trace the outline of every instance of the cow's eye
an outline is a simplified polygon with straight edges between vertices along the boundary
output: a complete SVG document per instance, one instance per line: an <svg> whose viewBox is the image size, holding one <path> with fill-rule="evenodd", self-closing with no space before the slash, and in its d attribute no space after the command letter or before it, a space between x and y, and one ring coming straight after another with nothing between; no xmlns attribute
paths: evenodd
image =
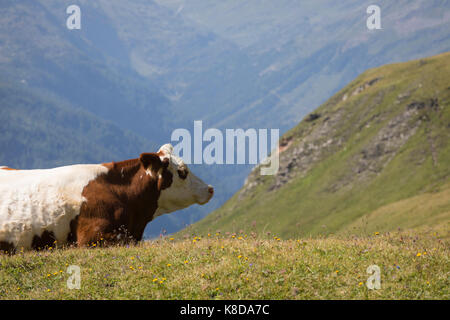
<svg viewBox="0 0 450 320"><path fill-rule="evenodd" d="M184 180L185 179L187 178L188 174L188 170L184 169L178 169L177 171L180 178Z"/></svg>

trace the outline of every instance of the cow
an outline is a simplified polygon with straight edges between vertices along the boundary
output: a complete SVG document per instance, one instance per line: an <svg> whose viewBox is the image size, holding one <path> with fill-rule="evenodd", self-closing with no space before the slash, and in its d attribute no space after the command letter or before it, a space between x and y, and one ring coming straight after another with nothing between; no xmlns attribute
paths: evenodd
<svg viewBox="0 0 450 320"><path fill-rule="evenodd" d="M185 208L196 203L201 205L207 203L215 193L212 186L206 184L191 172L181 158L174 155L172 145L166 143L155 153L142 153L139 158L116 162L97 164L79 164L47 169L25 170L16 170L6 167L0 167L0 251L14 252L17 248L30 249L37 249L54 246L54 243L63 244L73 244L80 247L95 243L137 242L141 240L146 225L157 216Z"/></svg>

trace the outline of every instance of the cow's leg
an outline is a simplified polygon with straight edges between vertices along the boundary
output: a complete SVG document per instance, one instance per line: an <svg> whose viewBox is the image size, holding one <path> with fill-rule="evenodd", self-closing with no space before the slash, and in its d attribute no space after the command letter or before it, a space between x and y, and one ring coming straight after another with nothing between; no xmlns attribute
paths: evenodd
<svg viewBox="0 0 450 320"><path fill-rule="evenodd" d="M56 238L53 232L45 230L41 235L36 235L33 237L32 244L32 248L36 250L39 250L49 248L54 246L56 242Z"/></svg>
<svg viewBox="0 0 450 320"><path fill-rule="evenodd" d="M14 245L12 243L4 241L0 241L0 254L3 253L9 254L10 255L14 254L16 250Z"/></svg>
<svg viewBox="0 0 450 320"><path fill-rule="evenodd" d="M78 220L76 233L77 237L77 246L86 246L91 245L94 243L96 244L104 239L111 238L112 234L111 233L112 226L111 222L106 219L102 218L86 218L80 217Z"/></svg>

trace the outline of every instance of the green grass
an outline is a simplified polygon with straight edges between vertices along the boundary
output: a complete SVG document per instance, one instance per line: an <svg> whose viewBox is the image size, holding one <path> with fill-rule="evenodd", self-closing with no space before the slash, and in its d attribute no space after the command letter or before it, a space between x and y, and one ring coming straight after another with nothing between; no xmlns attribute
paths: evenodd
<svg viewBox="0 0 450 320"><path fill-rule="evenodd" d="M216 234L180 239L166 238L128 247L121 246L105 248L66 248L43 251L19 253L13 256L0 255L0 299L449 299L449 243L440 231L428 229L416 232L375 233L367 237L340 238L336 237L283 240L272 234ZM370 265L378 265L381 271L381 290L369 290L365 284L370 275L366 271ZM81 269L81 290L68 289L66 284L70 274L66 273L68 265L78 265Z"/></svg>
<svg viewBox="0 0 450 320"><path fill-rule="evenodd" d="M420 228L427 225L430 226L439 225L447 230L450 230L450 187L440 191L423 194L386 205L356 220L347 227L348 232L355 230L359 230L363 229L365 233L369 233L379 231L389 231L393 225L402 226L409 229Z"/></svg>
<svg viewBox="0 0 450 320"><path fill-rule="evenodd" d="M270 226L270 230L284 237L302 237L324 234L348 234L352 232L359 235L366 235L381 227L383 231L414 227L447 225L450 221L450 198L448 194L450 174L450 86L450 52L425 59L389 65L366 71L316 110L322 116L316 121L304 121L285 134L283 138L291 138L292 145L280 155L280 163L286 163L296 155L289 151L316 134L312 142L319 146L329 139L337 140L342 139L343 143L323 152L312 164L310 169L302 172L296 168L298 174L279 189L269 191L275 177L260 178L256 169L249 177L249 181L257 181L257 186L244 196L234 195L225 205L197 223L184 230L181 234L204 234L218 229L233 232L243 230L247 232L254 226L259 232ZM389 134L391 130L389 125L392 120L406 111L411 103L429 101L436 98L439 105L436 109L423 107L407 121L407 125L417 125L415 132L392 153L392 157L378 160L379 172L369 172L365 178L359 179L353 170L363 151L371 147L382 129ZM317 135L318 128L324 127L327 118L335 119L340 111L341 117L332 131L322 135ZM376 78L380 79L357 95L352 95L355 89ZM367 228L353 228L355 221L370 221ZM397 211L380 214L379 210L391 206ZM410 202L427 201L425 205L409 205ZM370 216L380 216L376 221ZM434 206L433 201L438 201L439 205ZM396 218L387 218L394 213ZM437 196L427 196L436 192Z"/></svg>

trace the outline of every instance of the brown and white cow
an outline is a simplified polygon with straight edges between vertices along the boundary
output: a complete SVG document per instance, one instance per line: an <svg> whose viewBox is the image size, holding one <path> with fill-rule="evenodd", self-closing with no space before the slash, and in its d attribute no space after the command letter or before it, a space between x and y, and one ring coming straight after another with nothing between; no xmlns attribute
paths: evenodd
<svg viewBox="0 0 450 320"><path fill-rule="evenodd" d="M143 153L136 159L100 164L72 165L50 169L34 170L12 170L6 167L0 167L0 250L12 252L17 248L31 249L52 246L55 241L60 244L73 243L82 246L102 240L108 243L120 241L140 241L146 225L157 216L187 207L195 203L204 204L210 200L214 192L213 188L191 173L182 160L173 154L173 147L167 143L156 153Z"/></svg>

